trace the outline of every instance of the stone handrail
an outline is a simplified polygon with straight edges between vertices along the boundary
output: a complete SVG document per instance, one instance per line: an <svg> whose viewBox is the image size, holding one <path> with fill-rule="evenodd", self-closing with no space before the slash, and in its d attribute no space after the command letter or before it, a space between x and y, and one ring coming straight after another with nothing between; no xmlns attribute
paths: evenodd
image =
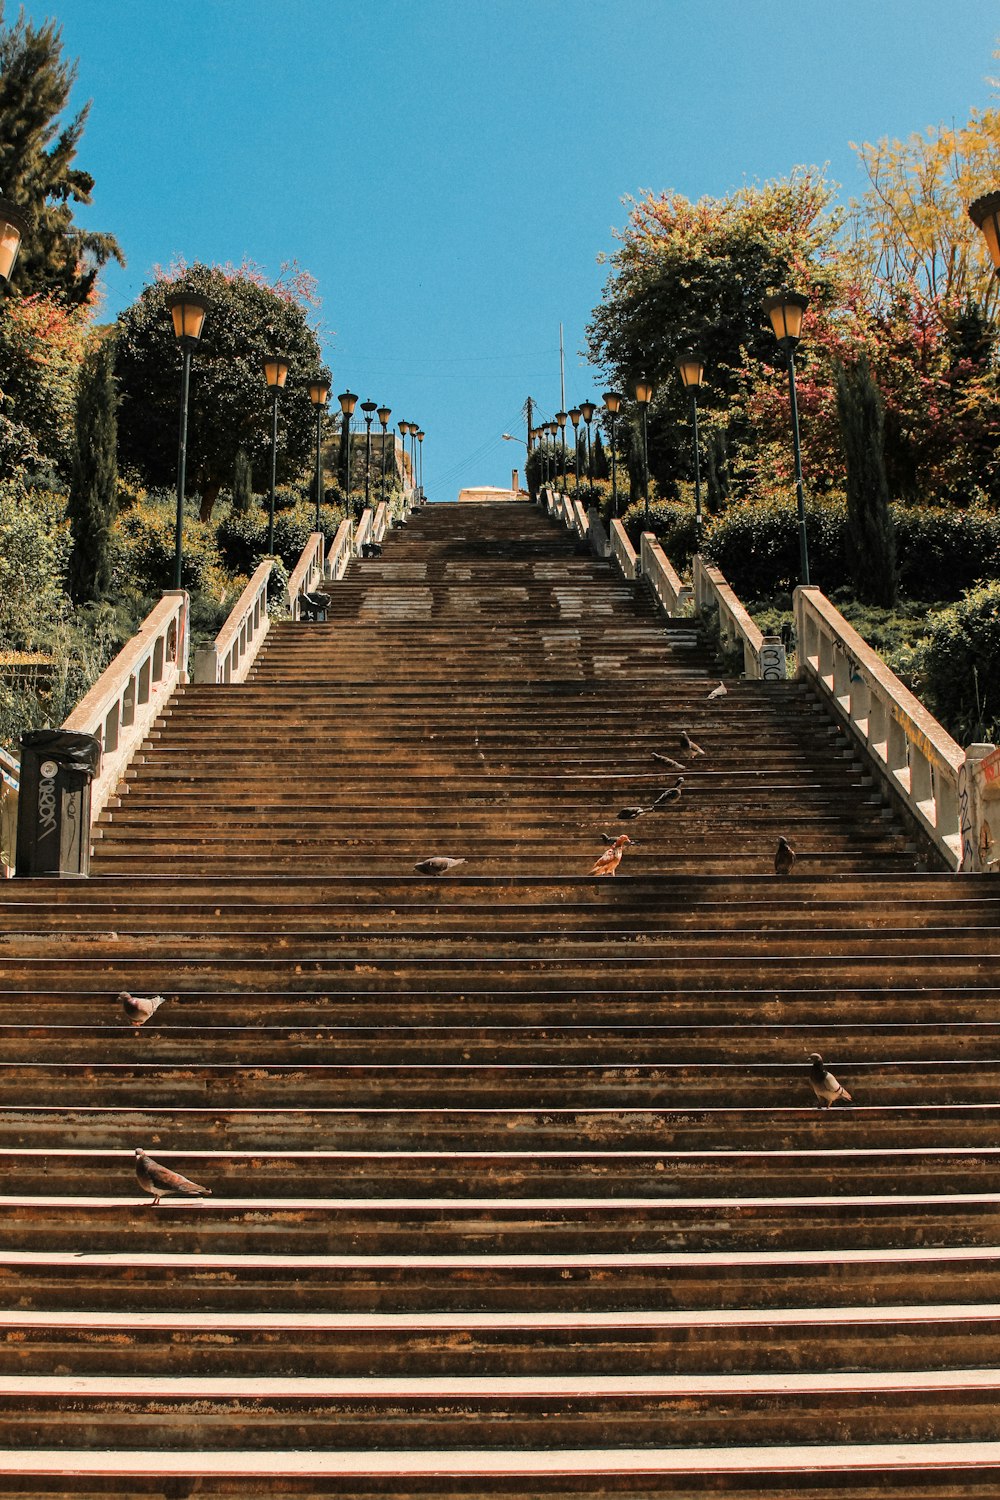
<svg viewBox="0 0 1000 1500"><path fill-rule="evenodd" d="M603 559L608 557L610 553L610 543L597 507L591 506L588 511L588 535L592 552L599 558Z"/></svg>
<svg viewBox="0 0 1000 1500"><path fill-rule="evenodd" d="M259 564L212 645L197 649L194 656L194 683L199 684L237 684L244 681L269 629L267 591L273 563L267 558Z"/></svg>
<svg viewBox="0 0 1000 1500"><path fill-rule="evenodd" d="M618 519L613 519L610 530L611 553L626 579L632 580L638 577L637 556L622 522Z"/></svg>
<svg viewBox="0 0 1000 1500"><path fill-rule="evenodd" d="M310 536L296 565L289 577L287 588L287 599L291 617L296 620L299 616L300 597L303 592L309 593L324 577L324 557L325 539L322 533L314 532Z"/></svg>
<svg viewBox="0 0 1000 1500"><path fill-rule="evenodd" d="M640 541L642 575L648 579L659 602L666 613L672 616L680 613L682 603L686 603L691 597L691 589L684 585L657 541L653 532L643 532Z"/></svg>
<svg viewBox="0 0 1000 1500"><path fill-rule="evenodd" d="M762 678L761 652L764 641L762 633L734 592L719 569L707 563L699 553L693 557L693 586L696 612L700 615L711 609L718 609L720 636L726 643L742 645L745 677L757 679Z"/></svg>
<svg viewBox="0 0 1000 1500"><path fill-rule="evenodd" d="M391 512L386 502L380 502L376 508L374 514L372 526L371 540L379 544L391 527Z"/></svg>
<svg viewBox="0 0 1000 1500"><path fill-rule="evenodd" d="M327 555L325 569L327 578L336 581L342 579L354 554L354 532L353 523L348 517L341 522Z"/></svg>
<svg viewBox="0 0 1000 1500"><path fill-rule="evenodd" d="M371 508L365 508L362 513L357 525L354 542L354 548L356 555L360 556L364 545L372 540L372 528L374 517Z"/></svg>
<svg viewBox="0 0 1000 1500"><path fill-rule="evenodd" d="M188 595L186 591L168 591L148 615L136 633L68 717L62 728L97 736L102 749L101 768L91 787L91 821L95 821L117 786L123 772L145 738L160 711L177 686L186 679L188 644Z"/></svg>
<svg viewBox="0 0 1000 1500"><path fill-rule="evenodd" d="M953 870L976 867L971 811L967 809L966 753L816 587L799 587L794 592L799 677L812 681L866 751L886 781L897 792Z"/></svg>
<svg viewBox="0 0 1000 1500"><path fill-rule="evenodd" d="M577 499L571 502L574 519L575 529L580 537L584 539L588 537L590 524L588 513L582 502Z"/></svg>

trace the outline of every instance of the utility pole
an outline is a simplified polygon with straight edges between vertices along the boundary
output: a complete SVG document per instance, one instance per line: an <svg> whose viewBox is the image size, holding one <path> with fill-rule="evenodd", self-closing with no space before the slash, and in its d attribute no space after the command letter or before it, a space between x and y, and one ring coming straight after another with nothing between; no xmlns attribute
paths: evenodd
<svg viewBox="0 0 1000 1500"><path fill-rule="evenodd" d="M563 324L560 321L559 330L560 368L561 398L560 403L560 411L566 411L565 388Z"/></svg>
<svg viewBox="0 0 1000 1500"><path fill-rule="evenodd" d="M529 455L532 449L533 427L533 405L532 398L529 396L526 401L527 439L527 448Z"/></svg>

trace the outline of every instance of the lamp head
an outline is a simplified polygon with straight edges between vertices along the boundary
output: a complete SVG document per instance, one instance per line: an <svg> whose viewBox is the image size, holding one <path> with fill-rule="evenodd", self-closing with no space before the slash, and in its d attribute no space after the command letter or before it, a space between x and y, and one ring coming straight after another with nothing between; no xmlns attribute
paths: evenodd
<svg viewBox="0 0 1000 1500"><path fill-rule="evenodd" d="M794 349L800 340L804 313L809 304L808 298L794 291L782 290L765 297L763 307L771 322L776 339L785 348Z"/></svg>
<svg viewBox="0 0 1000 1500"><path fill-rule="evenodd" d="M381 426L384 430L387 428L392 409L384 406L378 408L378 415Z"/></svg>
<svg viewBox="0 0 1000 1500"><path fill-rule="evenodd" d="M330 378L321 376L309 382L308 389L310 398L313 404L317 409L325 407L329 397L331 386Z"/></svg>
<svg viewBox="0 0 1000 1500"><path fill-rule="evenodd" d="M611 415L615 415L619 412L623 398L619 392L613 391L608 391L603 394L603 399L605 407Z"/></svg>
<svg viewBox="0 0 1000 1500"><path fill-rule="evenodd" d="M579 407L570 408L568 415L574 429L578 429L579 423L581 419L582 413Z"/></svg>
<svg viewBox="0 0 1000 1500"><path fill-rule="evenodd" d="M377 409L377 403L368 400L361 403L361 409L365 416L365 421L369 427L372 423L374 414Z"/></svg>
<svg viewBox="0 0 1000 1500"><path fill-rule="evenodd" d="M594 416L596 409L596 404L590 401L580 402L580 408L583 419L589 425Z"/></svg>
<svg viewBox="0 0 1000 1500"><path fill-rule="evenodd" d="M418 443L422 444L425 434L423 430L418 430L416 434Z"/></svg>
<svg viewBox="0 0 1000 1500"><path fill-rule="evenodd" d="M634 384L635 399L642 406L648 406L652 399L653 389L652 382L644 377L640 377Z"/></svg>
<svg viewBox="0 0 1000 1500"><path fill-rule="evenodd" d="M262 363L267 386L273 390L284 388L289 370L289 360L283 355L276 353L271 353L264 356Z"/></svg>
<svg viewBox="0 0 1000 1500"><path fill-rule="evenodd" d="M200 339L209 305L206 298L180 289L166 296L166 305L171 315L175 336L179 342L189 341L193 343Z"/></svg>
<svg viewBox="0 0 1000 1500"><path fill-rule="evenodd" d="M694 390L701 386L703 381L705 365L703 357L698 352L689 350L684 352L677 357L675 363L685 389Z"/></svg>
<svg viewBox="0 0 1000 1500"><path fill-rule="evenodd" d="M996 273L1000 276L1000 192L994 191L981 196L968 206L968 215L984 236Z"/></svg>
<svg viewBox="0 0 1000 1500"><path fill-rule="evenodd" d="M339 395L338 399L343 415L349 418L353 415L358 399L356 394L348 390Z"/></svg>
<svg viewBox="0 0 1000 1500"><path fill-rule="evenodd" d="M9 281L24 235L31 229L32 218L10 200L0 197L0 277Z"/></svg>
<svg viewBox="0 0 1000 1500"><path fill-rule="evenodd" d="M560 429L564 431L568 415L567 411L558 411L555 419Z"/></svg>

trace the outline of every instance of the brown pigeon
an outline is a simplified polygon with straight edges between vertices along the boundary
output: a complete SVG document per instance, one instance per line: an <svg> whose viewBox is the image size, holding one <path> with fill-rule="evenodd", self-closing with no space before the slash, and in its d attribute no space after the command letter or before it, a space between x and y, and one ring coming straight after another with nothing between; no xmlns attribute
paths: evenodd
<svg viewBox="0 0 1000 1500"><path fill-rule="evenodd" d="M127 992L121 992L118 997L122 1009L126 1017L134 1027L139 1027L149 1020L165 1001L166 997L161 995L147 996L134 996Z"/></svg>
<svg viewBox="0 0 1000 1500"><path fill-rule="evenodd" d="M774 869L776 875L784 876L790 874L797 858L796 854L784 836L779 835L774 860Z"/></svg>
<svg viewBox="0 0 1000 1500"><path fill-rule="evenodd" d="M705 755L704 749L691 739L686 730L682 730L680 734L680 743L682 748L689 756L694 757Z"/></svg>
<svg viewBox="0 0 1000 1500"><path fill-rule="evenodd" d="M728 690L724 683L720 680L719 685L707 694L709 700L717 699L728 694Z"/></svg>
<svg viewBox="0 0 1000 1500"><path fill-rule="evenodd" d="M813 1053L809 1055L810 1069L809 1078L820 1108L828 1108L840 1099L852 1103L852 1096L838 1081L826 1067L820 1054Z"/></svg>
<svg viewBox="0 0 1000 1500"><path fill-rule="evenodd" d="M151 1158L139 1148L135 1148L135 1170L137 1182L143 1191L153 1194L153 1206L157 1205L162 1197L176 1195L198 1197L211 1196L211 1189L202 1186L163 1166Z"/></svg>
<svg viewBox="0 0 1000 1500"><path fill-rule="evenodd" d="M661 809L678 801L681 796L684 783L683 776L677 778L673 786L663 791L657 796L652 805L653 809Z"/></svg>
<svg viewBox="0 0 1000 1500"><path fill-rule="evenodd" d="M434 856L416 863L414 869L420 873L435 876L443 875L466 862L464 858L455 858L440 856Z"/></svg>
<svg viewBox="0 0 1000 1500"><path fill-rule="evenodd" d="M617 815L619 820L626 820L640 818L648 810L640 806L631 806L621 809Z"/></svg>
<svg viewBox="0 0 1000 1500"><path fill-rule="evenodd" d="M635 843L626 834L617 837L614 841L599 857L588 873L597 876L614 876L623 856L625 847Z"/></svg>
<svg viewBox="0 0 1000 1500"><path fill-rule="evenodd" d="M669 756L653 751L651 753L653 758L658 761L664 763L676 771L682 771L687 768L680 762Z"/></svg>

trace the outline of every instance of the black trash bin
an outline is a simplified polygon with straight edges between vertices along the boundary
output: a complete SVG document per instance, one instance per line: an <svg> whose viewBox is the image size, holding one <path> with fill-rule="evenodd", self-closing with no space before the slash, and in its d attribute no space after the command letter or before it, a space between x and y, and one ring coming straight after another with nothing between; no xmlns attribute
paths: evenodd
<svg viewBox="0 0 1000 1500"><path fill-rule="evenodd" d="M299 596L299 618L300 622L325 623L327 619L327 611L329 603L329 596L325 594L313 594L303 591Z"/></svg>
<svg viewBox="0 0 1000 1500"><path fill-rule="evenodd" d="M91 783L100 768L101 749L99 740L93 735L56 729L25 732L21 739L21 760L16 863L16 877L69 877L89 875L90 855Z"/></svg>

